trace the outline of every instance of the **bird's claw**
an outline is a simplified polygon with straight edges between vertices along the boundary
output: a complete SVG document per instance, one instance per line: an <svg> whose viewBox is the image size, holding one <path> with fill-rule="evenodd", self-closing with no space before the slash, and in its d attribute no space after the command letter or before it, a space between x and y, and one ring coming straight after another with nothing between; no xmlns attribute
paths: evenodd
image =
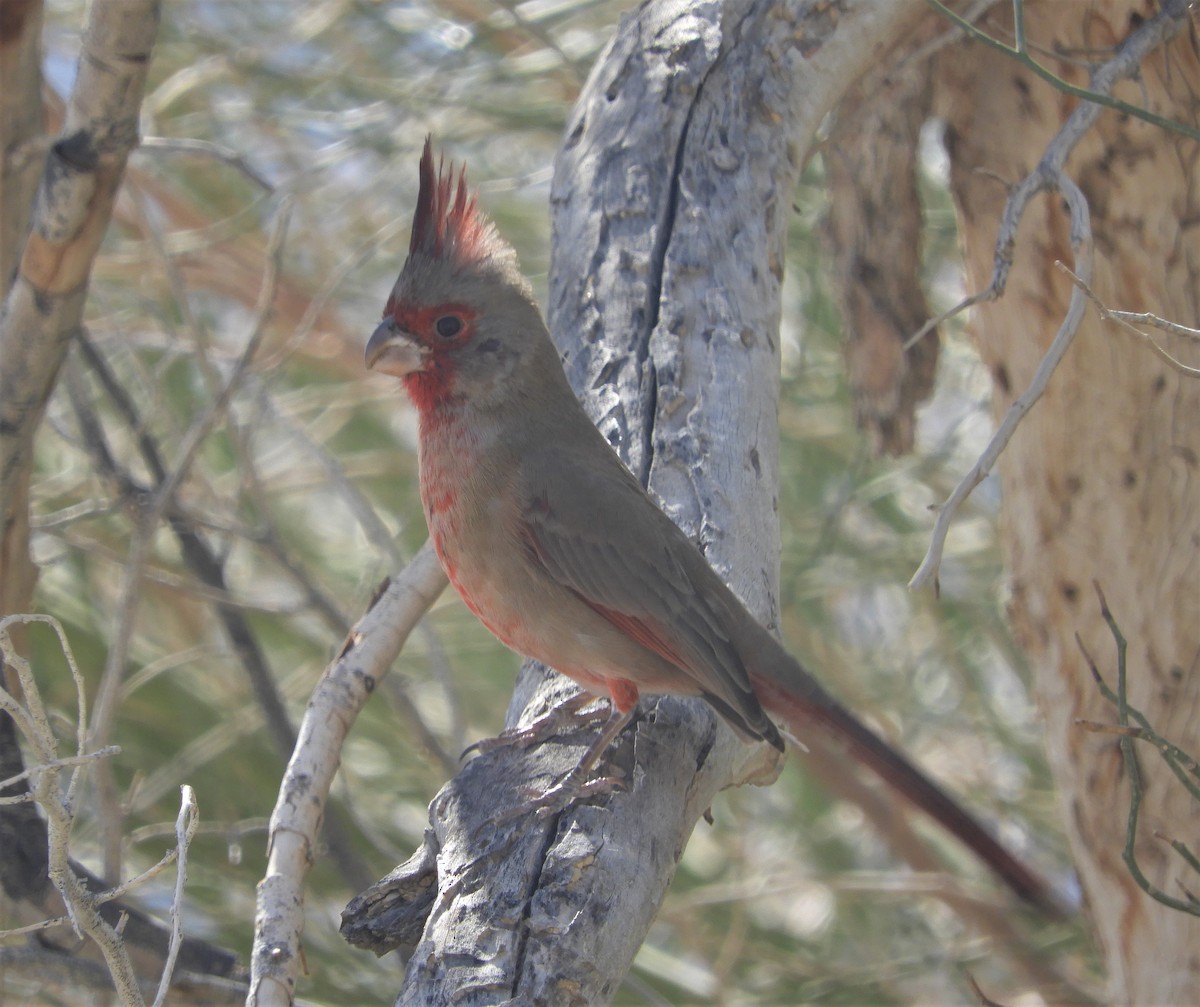
<svg viewBox="0 0 1200 1007"><path fill-rule="evenodd" d="M576 802L593 796L612 793L625 787L622 775L606 775L578 784L570 783L567 777L547 790L539 794L532 792L530 802L525 806L540 818L544 818L565 810Z"/></svg>
<svg viewBox="0 0 1200 1007"><path fill-rule="evenodd" d="M489 823L494 827L502 826L514 820L531 814L540 819L565 811L575 802L598 795L612 793L623 788L625 784L623 776L617 771L611 774L584 781L578 781L573 770L547 789L541 790L535 787L527 787L522 790L523 801L489 819Z"/></svg>
<svg viewBox="0 0 1200 1007"><path fill-rule="evenodd" d="M610 713L604 701L590 709L586 709L596 698L584 692L561 703L525 727L505 730L495 737L481 739L468 746L462 753L460 760L475 752L482 755L505 747L515 747L522 750L543 742L564 732L568 729L573 730L606 719Z"/></svg>
<svg viewBox="0 0 1200 1007"><path fill-rule="evenodd" d="M466 747L460 755L460 761L464 760L473 753L483 754L507 747L514 747L523 750L552 735L548 734L541 736L536 723L528 727L505 730L496 736L480 739Z"/></svg>

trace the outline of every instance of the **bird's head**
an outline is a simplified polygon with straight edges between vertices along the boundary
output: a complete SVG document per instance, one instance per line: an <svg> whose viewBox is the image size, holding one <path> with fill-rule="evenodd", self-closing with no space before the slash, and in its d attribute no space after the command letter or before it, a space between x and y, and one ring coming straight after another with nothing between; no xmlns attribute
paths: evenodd
<svg viewBox="0 0 1200 1007"><path fill-rule="evenodd" d="M523 370L552 347L528 283L521 275L516 253L478 208L475 196L468 191L464 168L455 179L454 168L435 170L431 142L427 137L420 165L420 186L408 256L385 307L382 320L368 341L365 355L366 367L401 378L416 406L423 414L459 401L485 405L524 377Z"/></svg>

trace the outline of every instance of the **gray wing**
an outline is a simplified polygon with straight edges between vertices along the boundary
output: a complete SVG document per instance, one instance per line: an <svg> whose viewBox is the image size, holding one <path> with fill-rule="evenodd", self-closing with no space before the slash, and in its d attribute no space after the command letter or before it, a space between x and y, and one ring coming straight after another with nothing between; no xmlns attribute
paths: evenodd
<svg viewBox="0 0 1200 1007"><path fill-rule="evenodd" d="M521 459L522 532L531 554L548 576L565 587L618 628L671 663L693 680L695 688L739 731L783 747L773 724L763 711L751 685L733 633L736 618L752 618L678 527L659 509L633 477L610 452L602 464L584 465L565 447L551 445Z"/></svg>

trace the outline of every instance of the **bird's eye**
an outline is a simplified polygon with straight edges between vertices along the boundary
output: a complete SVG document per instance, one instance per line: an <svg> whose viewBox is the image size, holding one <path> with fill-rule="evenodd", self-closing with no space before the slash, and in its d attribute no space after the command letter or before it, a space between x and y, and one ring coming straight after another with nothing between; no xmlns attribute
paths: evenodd
<svg viewBox="0 0 1200 1007"><path fill-rule="evenodd" d="M463 323L461 319L454 315L447 315L438 318L435 323L435 329L438 335L444 338L451 338L460 333L463 327Z"/></svg>

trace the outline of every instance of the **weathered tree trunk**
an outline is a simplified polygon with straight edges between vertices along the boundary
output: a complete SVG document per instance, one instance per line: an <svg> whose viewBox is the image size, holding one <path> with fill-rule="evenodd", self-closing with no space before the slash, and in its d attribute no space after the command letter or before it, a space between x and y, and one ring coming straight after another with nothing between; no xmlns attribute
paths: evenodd
<svg viewBox="0 0 1200 1007"><path fill-rule="evenodd" d="M60 137L43 137L39 66L42 5L38 0L1 0L0 5L0 595L0 617L31 610L37 570L30 556L29 487L34 464L34 440L72 338L81 324L92 266L108 224L129 153L137 145L139 113L160 14L159 0L90 5L77 78ZM64 914L63 900L48 876L46 825L31 802L0 806L0 927L24 925ZM50 930L26 953L13 947L12 973L41 971L86 982L93 976L92 962L101 960L97 947L73 934ZM118 900L109 900L99 912L114 925L120 920L126 949L140 976L158 978L166 955L168 932L161 924ZM6 797L29 792L29 782L18 777L25 768L13 718L0 712L0 779L19 778L3 792ZM179 971L230 975L236 964L231 954L186 937L178 961ZM103 881L73 865L93 892L104 889ZM192 1002L185 983L172 992L169 1003Z"/></svg>
<svg viewBox="0 0 1200 1007"><path fill-rule="evenodd" d="M94 10L86 32L79 76L63 134L39 160L29 150L41 121L38 62L41 4L6 4L0 17L0 54L5 60L0 83L15 90L0 97L0 113L22 108L0 131L6 144L0 178L3 223L0 227L0 267L17 270L0 282L3 299L0 309L0 547L0 616L29 611L37 573L29 552L30 519L29 500L34 438L72 337L80 325L92 263L107 225L129 152L136 145L138 114L158 19L158 4L148 0L111 11ZM0 808L0 887L14 901L13 914L53 912L57 897L45 872L45 829L30 803ZM14 725L6 712L0 715L0 766L4 779L23 768ZM36 207L30 200L31 165L43 169ZM28 788L23 781L13 788L16 793Z"/></svg>
<svg viewBox="0 0 1200 1007"><path fill-rule="evenodd" d="M35 143L42 135L44 118L41 97L41 50L42 0L7 0L0 7L0 299L7 293L23 246L42 161Z"/></svg>
<svg viewBox="0 0 1200 1007"><path fill-rule="evenodd" d="M1108 970L1112 1003L1147 1004L1193 1003L1200 985L1200 919L1161 906L1137 888L1121 858L1130 796L1116 737L1081 730L1076 718L1113 723L1116 712L1099 695L1073 637L1078 633L1112 685L1116 674L1113 640L1101 618L1092 582L1099 582L1129 642L1129 699L1162 734L1196 755L1200 747L1200 382L1170 367L1144 344L1091 312L1044 397L1027 417L1000 462L1004 499L1003 539L1011 581L1011 618L1034 672L1052 765L1077 866ZM1090 203L1096 251L1093 289L1110 308L1152 312L1190 326L1200 325L1197 142L1126 115L1106 110L1065 166ZM934 103L943 117L972 289L988 285L1005 186L1028 173L1076 103L1001 54L978 43L962 43L942 53ZM1025 217L1005 298L976 312L974 329L993 378L997 416L1024 390L1064 313L1072 286L1053 261L1072 259L1060 199L1043 197ZM1086 68L1049 54L1063 51L1098 60L1159 4L1118 0L1026 3L1026 31L1042 62L1070 82L1086 87ZM1198 809L1149 747L1139 752L1145 788L1137 856L1149 879L1172 896L1198 881L1154 831L1195 841ZM1200 116L1200 74L1195 33L1183 32L1144 65L1142 79L1118 86L1115 95L1191 126ZM1160 344L1192 368L1200 364L1197 341L1157 333ZM993 37L1012 38L1008 7L1000 3L981 24Z"/></svg>
<svg viewBox="0 0 1200 1007"><path fill-rule="evenodd" d="M694 3L647 3L627 19L592 73L567 130L553 189L554 257L550 295L552 328L575 387L603 431L763 620L773 620L778 577L777 446L778 329L783 246L798 169L825 113L885 43L924 11L920 2L848 2L840 12L823 3L790 5L764 0ZM563 771L574 756L560 744L521 754L505 748L474 761L435 800L425 846L395 880L372 895L422 930L398 1004L602 1004L613 997L651 923L693 826L719 789L771 770L770 753L744 745L702 703L663 699L628 735L612 759L626 769L627 788L599 805L570 808L550 827L539 819L496 823L496 808L522 778ZM512 709L545 704L553 682L528 669ZM409 905L416 891L428 893L424 908Z"/></svg>

